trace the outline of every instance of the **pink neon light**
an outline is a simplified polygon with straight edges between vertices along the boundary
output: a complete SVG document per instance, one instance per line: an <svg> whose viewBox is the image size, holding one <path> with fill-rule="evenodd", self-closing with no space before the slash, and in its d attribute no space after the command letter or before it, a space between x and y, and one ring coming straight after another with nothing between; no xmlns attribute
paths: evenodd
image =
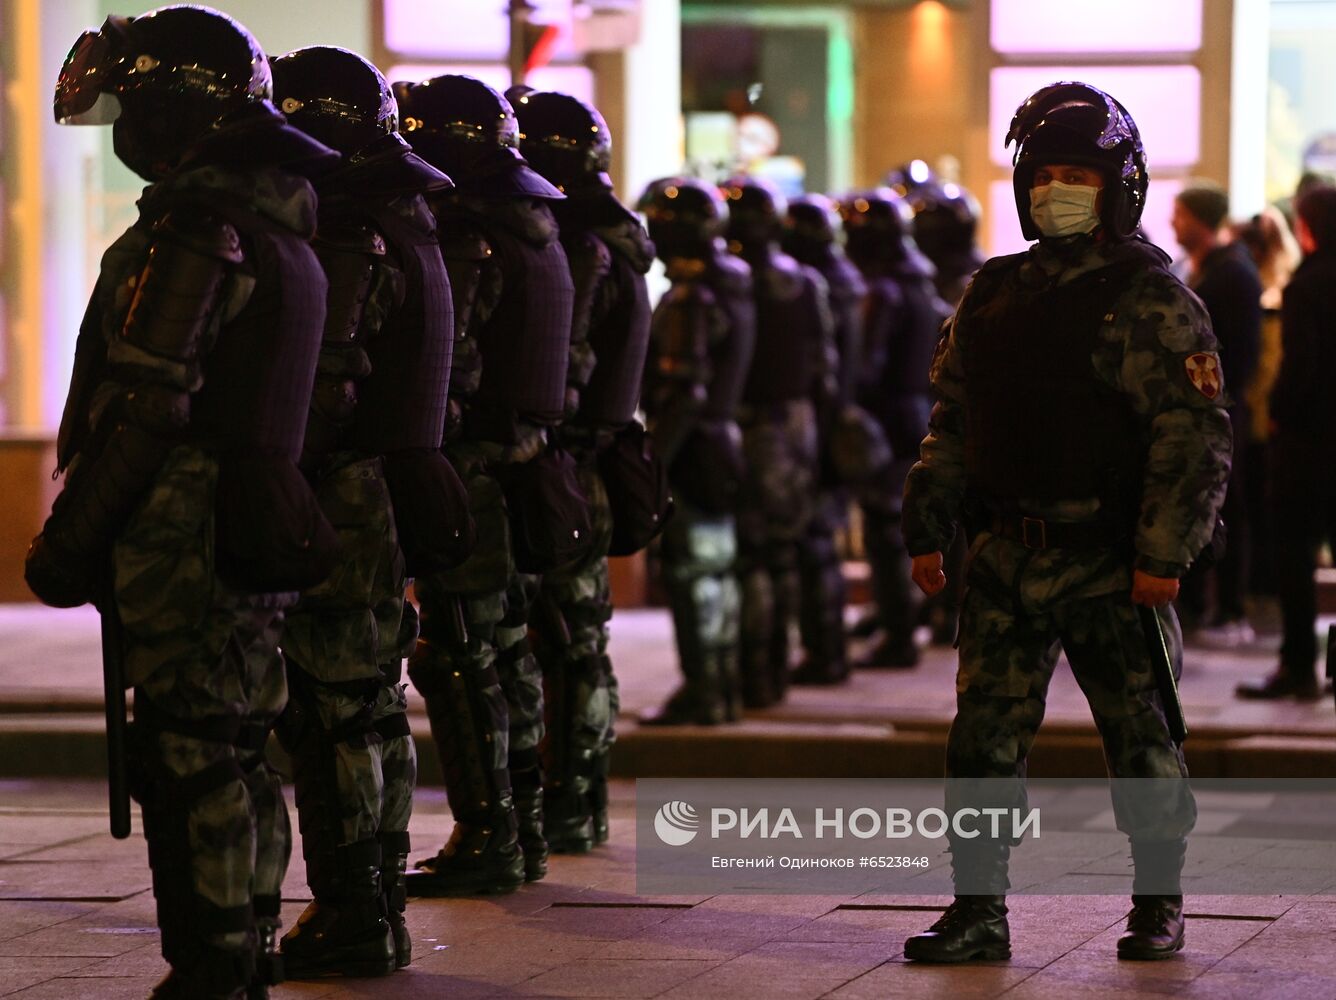
<svg viewBox="0 0 1336 1000"><path fill-rule="evenodd" d="M1003 142L1016 108L1032 93L1045 85L1062 80L1078 80L1101 88L1119 100L1137 122L1145 146L1152 177L1157 166L1190 167L1200 159L1200 72L1191 65L1168 66L1002 67L990 71L990 151L995 164L1010 166L1013 149L1004 148Z"/></svg>
<svg viewBox="0 0 1336 1000"><path fill-rule="evenodd" d="M989 189L988 214L989 251L992 256L1023 251L1028 244L1021 232L1012 184L1010 180L992 182ZM1183 251L1177 246L1170 223L1174 198L1184 185L1179 178L1151 182L1142 221L1143 228L1151 240L1176 259Z"/></svg>
<svg viewBox="0 0 1336 1000"><path fill-rule="evenodd" d="M443 3L438 0L384 0L384 23L386 47L393 53L448 60L503 59L508 51L509 27L506 0L471 0ZM532 0L536 8L533 21L560 25L561 29L553 55L559 59L572 56L572 0Z"/></svg>
<svg viewBox="0 0 1336 1000"><path fill-rule="evenodd" d="M991 39L994 50L1005 53L1115 52L1124 53L1166 52L1192 52L1200 48L1202 35L1202 0L1027 0L991 0Z"/></svg>

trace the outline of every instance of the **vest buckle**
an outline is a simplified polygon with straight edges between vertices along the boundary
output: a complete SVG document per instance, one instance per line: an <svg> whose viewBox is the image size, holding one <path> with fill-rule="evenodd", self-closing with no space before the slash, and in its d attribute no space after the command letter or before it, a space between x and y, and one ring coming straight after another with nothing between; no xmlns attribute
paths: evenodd
<svg viewBox="0 0 1336 1000"><path fill-rule="evenodd" d="M1043 519L1030 517L1021 517L1021 542L1028 549L1047 549L1046 523Z"/></svg>

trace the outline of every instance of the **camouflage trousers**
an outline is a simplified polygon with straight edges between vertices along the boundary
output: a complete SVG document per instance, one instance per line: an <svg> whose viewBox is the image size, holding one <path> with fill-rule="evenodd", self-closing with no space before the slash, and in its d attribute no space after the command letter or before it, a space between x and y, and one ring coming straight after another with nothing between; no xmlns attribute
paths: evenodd
<svg viewBox="0 0 1336 1000"><path fill-rule="evenodd" d="M593 450L575 452L579 484L589 502L592 537L587 555L575 564L544 575L532 618L538 640L536 650L546 686L549 710L548 751L550 771L557 776L590 772L596 755L605 752L614 740L613 725L618 701L616 680L607 654L608 626L612 613L607 554L611 542L612 514Z"/></svg>
<svg viewBox="0 0 1336 1000"><path fill-rule="evenodd" d="M814 412L809 401L786 402L780 409L743 423L743 443L746 471L739 497L737 525L739 583L741 588L741 665L744 699L749 705L762 706L783 698L789 666L789 630L799 606L798 552L800 540L805 536L816 509L817 436Z"/></svg>
<svg viewBox="0 0 1336 1000"><path fill-rule="evenodd" d="M1112 779L1169 779L1142 783L1146 794L1126 794L1134 783L1115 782L1113 806L1118 827L1134 844L1179 843L1195 825L1196 811L1182 750L1172 742L1154 676L1148 643L1130 596L1130 574L1115 554L1104 550L1089 558L1036 554L1017 543L982 535L972 546L973 563L961 615L956 716L948 736L947 777L1002 779L1003 808L1025 808L1026 760L1044 713L1047 690L1060 653L1064 652L1088 701L1103 743L1108 773ZM1171 606L1157 611L1176 672L1181 670L1181 634ZM961 783L948 784L948 810L972 804ZM969 843L953 842L953 852L969 852Z"/></svg>
<svg viewBox="0 0 1336 1000"><path fill-rule="evenodd" d="M733 695L738 683L738 649L740 634L740 593L735 573L737 550L734 518L728 515L708 514L681 501L657 542L662 580L671 610L681 670L687 690L701 703L718 704Z"/></svg>
<svg viewBox="0 0 1336 1000"><path fill-rule="evenodd" d="M337 847L386 838L401 842L407 835L417 771L416 750L407 724L405 691L400 681L403 658L412 650L417 636L416 614L404 599L406 581L389 492L380 459L337 455L315 489L321 508L339 536L340 562L330 578L306 592L289 616L282 641L292 699L277 731L292 760L299 820L309 882L313 891L322 892L335 876Z"/></svg>
<svg viewBox="0 0 1336 1000"><path fill-rule="evenodd" d="M239 976L255 963L256 926L278 927L280 891L290 852L291 835L279 779L263 760L264 737L288 698L278 643L285 609L296 600L296 594L248 595L231 590L215 576L214 535L217 462L200 449L184 445L174 450L113 547L114 601L124 628L124 657L128 684L134 687L135 712L129 745L132 790L142 809L164 958L176 968L223 960Z"/></svg>
<svg viewBox="0 0 1336 1000"><path fill-rule="evenodd" d="M536 766L543 733L543 698L541 670L527 640L529 607L537 586L537 579L518 573L514 564L506 500L499 482L487 469L488 460L494 460L493 446L472 441L453 447L448 456L466 485L478 536L474 552L461 566L417 580L415 588L421 611L421 638L409 662L410 679L429 704L451 674L458 671L490 718L474 720L476 725L493 732L490 750L499 766L520 769Z"/></svg>

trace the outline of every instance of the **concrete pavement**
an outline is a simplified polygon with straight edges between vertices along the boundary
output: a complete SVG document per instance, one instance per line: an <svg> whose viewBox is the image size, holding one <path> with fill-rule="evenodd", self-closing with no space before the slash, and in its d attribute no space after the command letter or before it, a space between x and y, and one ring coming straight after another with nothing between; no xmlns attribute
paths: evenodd
<svg viewBox="0 0 1336 1000"><path fill-rule="evenodd" d="M905 936L923 929L946 901L937 897L721 896L643 898L635 895L633 785L615 782L612 843L584 857L554 857L550 877L509 896L412 902L408 912L416 951L412 967L385 979L286 984L273 992L276 998L439 998L443 1000L536 997L641 998L841 998L992 998L1043 1000L1174 996L1215 1000L1318 1000L1336 997L1336 969L1329 961L1336 896L1243 896L1188 899L1188 944L1178 957L1161 963L1118 963L1113 950L1128 902L1120 897L1013 896L1012 901L1013 960L965 967L928 967L906 964L900 949ZM143 840L113 841L107 834L100 783L49 780L0 782L0 996L34 1000L141 999L162 973ZM449 830L448 812L440 793L427 792L418 803L412 827L414 840L429 851ZM284 921L290 925L308 898L297 862L285 887Z"/></svg>

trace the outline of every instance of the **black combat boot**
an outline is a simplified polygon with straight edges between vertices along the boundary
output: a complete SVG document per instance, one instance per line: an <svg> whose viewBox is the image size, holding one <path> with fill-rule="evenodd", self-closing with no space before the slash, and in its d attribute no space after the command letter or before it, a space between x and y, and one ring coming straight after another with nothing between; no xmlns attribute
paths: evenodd
<svg viewBox="0 0 1336 1000"><path fill-rule="evenodd" d="M958 896L927 932L907 938L904 945L904 955L909 960L942 963L953 963L971 961L996 961L1009 959L1011 955L1005 895L990 896Z"/></svg>
<svg viewBox="0 0 1336 1000"><path fill-rule="evenodd" d="M590 796L594 841L595 845L606 843L610 837L609 820L609 800L608 783L611 745L606 745L596 754L594 762L594 773L591 781Z"/></svg>
<svg viewBox="0 0 1336 1000"><path fill-rule="evenodd" d="M1117 941L1117 957L1124 960L1157 960L1171 957L1184 947L1185 929L1182 896L1151 896L1133 895L1132 900L1133 906L1128 916L1126 930Z"/></svg>
<svg viewBox="0 0 1336 1000"><path fill-rule="evenodd" d="M588 716L590 707L603 685L604 657L562 659L546 679L550 723L547 733L547 750L542 812L543 831L551 851L558 853L585 853L592 849L594 841L594 825L590 801L594 749L589 743L601 740L603 732L593 732Z"/></svg>
<svg viewBox="0 0 1336 1000"><path fill-rule="evenodd" d="M381 832L378 836L381 846L381 886L384 917L389 925L394 942L396 968L403 969L411 963L412 945L405 918L407 894L405 880L410 842L409 834L405 831L397 832Z"/></svg>
<svg viewBox="0 0 1336 1000"><path fill-rule="evenodd" d="M257 943L255 953L255 973L246 991L247 1000L265 1000L268 996L268 987L285 982L286 976L282 955L277 950L278 930L280 924L281 896L276 895L252 897L256 923Z"/></svg>
<svg viewBox="0 0 1336 1000"><path fill-rule="evenodd" d="M381 851L379 841L368 839L336 848L334 869L311 879L315 898L281 942L285 975L291 980L310 979L334 975L369 977L388 975L396 969L394 938L384 915L381 884Z"/></svg>
<svg viewBox="0 0 1336 1000"><path fill-rule="evenodd" d="M921 659L921 653L911 636L893 636L889 633L882 633L869 649L854 662L857 669L907 669L917 666Z"/></svg>
<svg viewBox="0 0 1336 1000"><path fill-rule="evenodd" d="M544 792L540 767L535 766L511 771L511 777L517 821L517 838L523 857L524 881L531 882L540 880L547 874L548 866L549 845L544 833Z"/></svg>
<svg viewBox="0 0 1336 1000"><path fill-rule="evenodd" d="M641 725L717 725L736 718L736 700L738 696L736 650L732 650L732 660L726 663L722 651L712 648L701 634L700 619L689 584L686 588L671 588L669 596L672 607L683 683L660 708L640 717Z"/></svg>
<svg viewBox="0 0 1336 1000"><path fill-rule="evenodd" d="M189 965L173 965L170 971L152 990L149 1000L250 1000L252 996L267 997L267 988L257 984L258 994L249 992L254 978L253 955L249 952L241 953L201 945L196 951Z"/></svg>
<svg viewBox="0 0 1336 1000"><path fill-rule="evenodd" d="M422 640L409 661L409 676L424 698L431 729L440 756L449 804L455 823L450 838L437 855L417 862L406 874L406 889L409 896L431 897L512 892L524 883L524 858L518 843L518 828L507 762L499 757L510 718L494 665L479 669L463 653L449 659L439 656L427 640Z"/></svg>
<svg viewBox="0 0 1336 1000"><path fill-rule="evenodd" d="M1133 907L1129 914L1126 931L1117 941L1117 954L1120 959L1137 960L1156 960L1170 957L1183 947L1185 926L1181 890L1181 874L1186 854L1186 840L1182 838L1167 840L1152 840L1133 838L1130 844L1134 870Z"/></svg>

